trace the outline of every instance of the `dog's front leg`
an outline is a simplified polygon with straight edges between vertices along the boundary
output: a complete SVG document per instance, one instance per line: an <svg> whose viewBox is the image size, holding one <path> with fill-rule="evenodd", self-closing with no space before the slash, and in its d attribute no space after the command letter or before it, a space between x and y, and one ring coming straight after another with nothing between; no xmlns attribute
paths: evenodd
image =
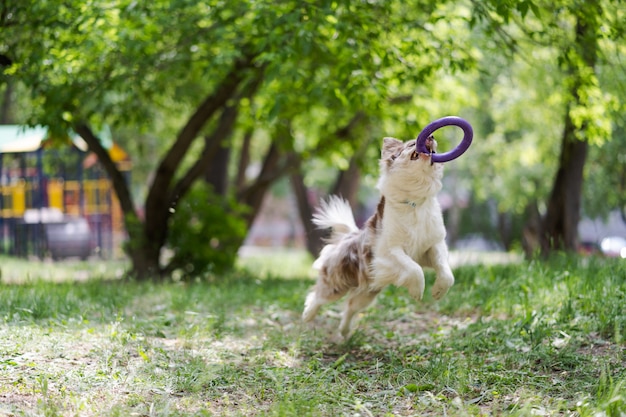
<svg viewBox="0 0 626 417"><path fill-rule="evenodd" d="M373 263L373 281L370 287L373 290L380 290L384 287L390 284L406 287L412 297L417 300L421 300L423 296L425 284L424 273L422 267L418 264L409 256L405 252L401 247L393 247L382 251L375 256Z"/></svg>
<svg viewBox="0 0 626 417"><path fill-rule="evenodd" d="M439 299L443 297L453 285L455 280L449 264L448 256L448 249L445 241L441 241L429 249L427 256L430 266L436 271L436 279L431 291L432 295L434 299Z"/></svg>

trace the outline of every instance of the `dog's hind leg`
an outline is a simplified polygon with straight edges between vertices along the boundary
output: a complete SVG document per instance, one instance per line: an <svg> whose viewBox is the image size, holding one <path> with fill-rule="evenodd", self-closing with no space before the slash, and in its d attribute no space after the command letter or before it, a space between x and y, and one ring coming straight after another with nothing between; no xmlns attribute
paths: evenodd
<svg viewBox="0 0 626 417"><path fill-rule="evenodd" d="M363 290L361 291L356 291L350 294L347 300L343 315L339 329L341 336L345 339L347 339L351 332L353 327L353 320L355 315L360 311L369 306L380 291L373 291Z"/></svg>
<svg viewBox="0 0 626 417"><path fill-rule="evenodd" d="M335 301L342 297L348 290L339 291L336 289L331 288L320 278L317 282L314 289L307 295L302 316L302 320L306 323L315 317L321 306L327 303Z"/></svg>

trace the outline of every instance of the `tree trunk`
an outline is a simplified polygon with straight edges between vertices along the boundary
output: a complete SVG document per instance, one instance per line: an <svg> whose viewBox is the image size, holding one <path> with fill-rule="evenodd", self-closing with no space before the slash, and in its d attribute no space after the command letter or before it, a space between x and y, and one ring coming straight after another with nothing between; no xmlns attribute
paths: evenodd
<svg viewBox="0 0 626 417"><path fill-rule="evenodd" d="M357 207L357 203L358 191L360 183L360 170L357 163L355 155L350 160L348 169L344 171L340 171L338 175L335 183L330 193L332 194L340 196L348 201L354 212Z"/></svg>
<svg viewBox="0 0 626 417"><path fill-rule="evenodd" d="M230 146L224 144L220 144L212 160L208 165L207 171L205 177L206 182L211 185L213 190L217 195L224 196L226 195L228 187L228 167L231 153Z"/></svg>
<svg viewBox="0 0 626 417"><path fill-rule="evenodd" d="M313 211L312 205L309 199L309 191L304 182L304 178L300 170L291 175L291 181L292 189L296 198L300 220L305 230L306 249L312 256L317 257L324 244L323 239L325 231L318 229L312 221ZM337 174L337 178L329 194L337 195L348 201L354 213L357 207L357 194L360 181L360 171L357 164L356 155L351 158L348 169Z"/></svg>
<svg viewBox="0 0 626 417"><path fill-rule="evenodd" d="M291 184L296 200L300 219L305 230L305 235L306 247L308 251L312 256L317 257L323 245L324 232L315 226L312 221L313 212L311 203L308 196L308 190L304 183L304 178L301 172L299 171L291 174Z"/></svg>
<svg viewBox="0 0 626 417"><path fill-rule="evenodd" d="M283 170L280 168L281 164L282 156L278 145L273 141L268 150L264 158L263 164L259 175L254 182L244 189L237 193L237 200L241 203L247 205L250 209L246 217L248 228L251 227L261 207L265 194L273 182L282 175Z"/></svg>
<svg viewBox="0 0 626 417"><path fill-rule="evenodd" d="M540 247L540 237L542 226L542 218L536 201L532 201L527 206L525 212L526 221L522 231L522 245L526 259L532 259L539 253Z"/></svg>
<svg viewBox="0 0 626 417"><path fill-rule="evenodd" d="M547 211L542 224L541 243L541 250L544 257L554 250L561 251L575 251L577 244L577 230L579 221L583 179L583 171L588 149L588 142L576 139L575 130L569 114L566 118L566 124L563 135L559 166L547 207Z"/></svg>
<svg viewBox="0 0 626 417"><path fill-rule="evenodd" d="M89 150L95 154L110 178L113 188L118 199L122 210L125 216L132 215L136 216L135 206L125 177L111 158L107 150L102 146L101 142L86 123L78 123L73 126L76 133L78 133L88 145Z"/></svg>
<svg viewBox="0 0 626 417"><path fill-rule="evenodd" d="M141 280L151 278L158 278L160 274L159 263L160 246L156 242L145 239L144 226L138 218L126 179L111 158L108 152L86 123L77 123L73 128L85 141L91 151L95 153L110 178L124 216L125 228L131 241L126 249L132 263L132 275Z"/></svg>
<svg viewBox="0 0 626 417"><path fill-rule="evenodd" d="M128 187L123 177L104 148L85 123L75 124L75 129L85 140L90 148L97 156L112 180L114 189L119 199L124 216L125 224L130 240L127 251L132 263L131 275L140 280L151 279L160 279L163 271L160 264L161 251L166 242L169 217L178 200L184 196L191 186L206 170L206 161L211 159L224 137L229 135L237 117L237 104L226 105L230 99L239 97L240 85L244 78L243 71L251 66L252 57L246 57L236 63L217 89L206 97L189 119L158 166L145 203L145 218L142 223L137 216ZM175 174L193 142L206 123L221 110L222 114L212 135L206 138L207 143L203 154L178 182L173 183ZM246 92L254 91L260 82L262 70L259 70L258 76L247 88Z"/></svg>
<svg viewBox="0 0 626 417"><path fill-rule="evenodd" d="M127 252L131 260L132 266L132 271L130 271L130 276L141 281L152 280L157 281L162 279L162 269L160 263L161 246L150 242L145 242L128 249ZM131 240L131 245L135 244L138 240Z"/></svg>
<svg viewBox="0 0 626 417"><path fill-rule="evenodd" d="M245 133L243 137L243 142L241 147L241 151L238 164L237 175L235 181L235 187L236 193L240 191L244 188L246 181L246 173L250 163L250 149L252 138L254 132L253 129L248 129Z"/></svg>
<svg viewBox="0 0 626 417"><path fill-rule="evenodd" d="M2 106L0 108L0 124L11 124L13 121L12 113L13 93L13 82L9 77L5 84L6 86L2 102Z"/></svg>
<svg viewBox="0 0 626 417"><path fill-rule="evenodd" d="M205 177L206 182L211 184L215 193L221 196L226 196L229 188L228 173L228 169L231 156L231 146L224 141L231 136L237 119L239 114L239 99L237 102L229 105L224 111L220 119L220 126L217 127L212 135L205 138L206 148L212 147L216 147L216 151L209 162L205 164L206 168ZM242 151L239 163L240 173L235 180L235 190L239 191L242 187L245 179L245 170L249 162L250 156L250 146L253 130L249 129L243 136ZM257 74L255 78L243 89L239 98L243 97L251 99L260 86L264 75L262 68Z"/></svg>
<svg viewBox="0 0 626 417"><path fill-rule="evenodd" d="M597 2L590 1L581 5L580 9L575 10L576 22L575 42L569 50L564 51L563 60L570 78L570 91L571 101L567 106L558 169L547 206L547 211L543 220L540 240L542 255L546 258L552 251L559 250L573 252L577 246L577 230L580 214L583 179L583 172L588 150L588 142L584 139L587 122L577 127L572 118L572 108L583 107L587 104L585 99L581 94L581 90L590 83L588 71L595 72L597 56L597 37L598 19Z"/></svg>
<svg viewBox="0 0 626 417"><path fill-rule="evenodd" d="M251 57L246 57L236 63L214 92L206 97L178 134L176 140L157 167L153 181L149 188L148 195L145 202L144 241L146 245L156 245L159 249L164 246L167 236L167 224L172 210L178 199L182 197L196 179L204 171L200 169L198 174L190 171L172 188L172 182L179 167L191 145L207 122L220 110L225 108L227 101L237 96L237 92L244 77L244 70L251 65ZM135 271L136 275L145 276L143 271ZM156 252L151 249L147 253L152 255Z"/></svg>
<svg viewBox="0 0 626 417"><path fill-rule="evenodd" d="M306 246L308 251L312 256L317 257L324 244L323 238L325 231L319 229L312 223L313 209L308 197L309 191L304 182L304 178L300 169L297 172L291 175L291 179L292 189L296 198L300 219L305 231ZM360 170L358 165L358 161L364 154L367 148L367 144L363 144L351 158L347 170L339 171L335 182L330 190L329 194L338 195L348 201L354 214L357 208L357 203L358 191L360 183ZM352 135L354 130L366 117L365 113L361 112L357 112L346 125L340 128L332 135L328 136L326 141L319 144L318 149L323 149L332 146L332 142L329 138L342 139L347 139Z"/></svg>

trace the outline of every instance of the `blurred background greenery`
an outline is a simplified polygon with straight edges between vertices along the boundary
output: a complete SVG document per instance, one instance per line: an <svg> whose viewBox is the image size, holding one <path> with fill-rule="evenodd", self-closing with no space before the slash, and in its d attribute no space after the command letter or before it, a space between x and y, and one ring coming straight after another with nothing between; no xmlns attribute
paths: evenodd
<svg viewBox="0 0 626 417"><path fill-rule="evenodd" d="M626 155L624 43L625 13L619 1L595 0L431 1L193 1L185 0L141 2L127 0L50 2L13 0L3 2L0 17L0 124L45 125L59 146L69 130L78 133L106 170L121 206L128 242L125 248L133 275L143 278L205 274L235 263L238 248L248 245L296 246L317 253L321 235L309 222L318 200L332 192L349 199L360 222L376 202L377 161L382 137L414 138L427 123L445 115L460 115L475 127L474 144L462 158L448 164L442 200L451 247L512 251L548 255L555 251L595 250L600 240L608 234L626 234ZM124 177L108 152L105 131L131 156L133 166L131 178ZM452 148L459 139L453 128L436 133L442 151ZM612 219L608 230L593 226L579 232L580 219ZM214 209L186 209L201 197ZM208 184L211 191L198 191L198 183ZM204 241L212 250L198 250Z"/></svg>

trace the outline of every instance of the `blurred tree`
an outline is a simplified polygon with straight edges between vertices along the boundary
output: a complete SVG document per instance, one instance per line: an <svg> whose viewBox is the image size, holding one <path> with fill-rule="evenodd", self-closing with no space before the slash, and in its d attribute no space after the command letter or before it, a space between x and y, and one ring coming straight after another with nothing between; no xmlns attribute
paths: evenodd
<svg viewBox="0 0 626 417"><path fill-rule="evenodd" d="M583 197L583 207L586 215L594 217L605 217L613 210L620 210L622 221L626 223L626 120L624 116L626 112L626 44L622 42L610 42L606 47L606 51L603 55L603 61L599 71L599 80L604 90L609 91L615 96L615 103L610 110L610 114L613 121L612 136L611 140L592 146L589 154L589 165L585 169L585 185Z"/></svg>
<svg viewBox="0 0 626 417"><path fill-rule="evenodd" d="M529 224L526 230L528 246L535 246L545 255L555 250L572 251L576 249L577 227L580 216L584 168L590 144L600 144L611 139L611 111L615 102L614 97L599 83L599 70L606 59L604 54L615 41L623 36L623 15L616 2L599 0L582 2L574 0L551 2L521 0L512 2L474 2L474 15L479 21L486 22L487 32L507 47L512 55L529 55L533 64L537 63L537 56L547 53L554 61L553 68L558 70L558 75L546 77L555 85L548 91L559 92L562 112L561 120L553 119L540 127L549 129L556 124L561 127L558 163L543 217L539 220L537 204L530 200L526 210L531 213L530 218L536 219L535 224ZM537 148L524 144L522 156L534 153ZM527 181L528 175L522 175L522 182Z"/></svg>
<svg viewBox="0 0 626 417"><path fill-rule="evenodd" d="M28 87L35 105L27 121L33 124L43 124L60 133L70 128L79 133L107 169L124 213L130 240L127 250L132 262L133 274L141 279L158 277L171 269L161 263L161 251L168 243L168 227L177 205L196 181L204 177L219 195L233 194L237 202L248 207L243 219L250 226L269 186L281 176L299 173L313 157L325 159L344 170L358 162L350 160L364 140L365 119L369 128L380 120L397 118L389 109L394 97L415 94L415 88L439 68L462 69L472 64L472 49L459 48L454 36L467 15L450 16L441 3L429 0L380 2L329 1L314 2L286 1L221 1L159 0L147 3L128 0L86 3L76 0L61 3L30 0L7 0L2 4L0 53L11 61L2 74ZM149 182L142 215L131 190L94 133L106 122L116 131L134 131L157 142L149 154L158 157ZM406 125L409 130L433 117L424 112ZM234 165L240 171L227 182L223 178ZM253 178L243 174L257 168ZM139 151L146 146L138 144L130 148ZM340 179L338 188L348 184Z"/></svg>

